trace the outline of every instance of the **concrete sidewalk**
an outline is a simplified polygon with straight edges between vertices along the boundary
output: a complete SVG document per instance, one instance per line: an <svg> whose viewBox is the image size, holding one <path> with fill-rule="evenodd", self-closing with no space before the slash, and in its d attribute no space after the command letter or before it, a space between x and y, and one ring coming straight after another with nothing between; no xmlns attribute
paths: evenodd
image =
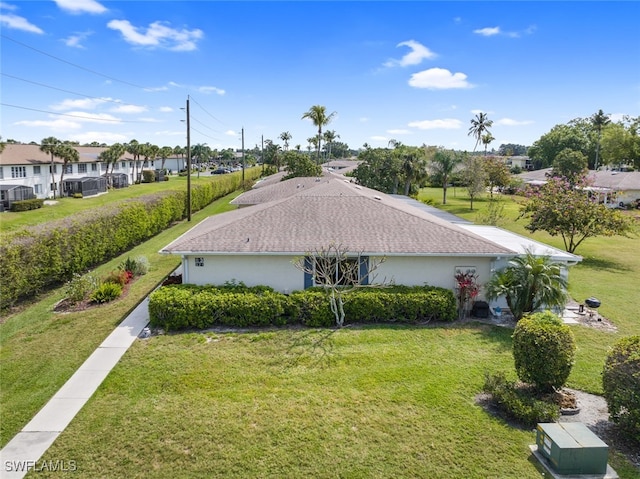
<svg viewBox="0 0 640 479"><path fill-rule="evenodd" d="M70 423L149 322L148 307L148 298L144 299L131 313L103 342L50 400L22 430L0 451L0 478L23 478L31 469L40 470L47 466L38 461L60 434ZM69 470L75 466L72 460L60 460L57 465L63 470Z"/></svg>

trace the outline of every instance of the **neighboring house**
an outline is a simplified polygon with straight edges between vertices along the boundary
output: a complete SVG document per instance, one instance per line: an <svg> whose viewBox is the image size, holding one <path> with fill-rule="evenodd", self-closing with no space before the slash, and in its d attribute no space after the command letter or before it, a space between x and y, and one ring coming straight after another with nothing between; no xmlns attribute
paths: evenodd
<svg viewBox="0 0 640 479"><path fill-rule="evenodd" d="M107 173L107 164L98 160L99 154L107 148L100 147L75 147L79 154L79 162L65 165L60 158L54 157L53 176L51 172L51 156L41 151L39 145L15 144L6 144L4 149L0 154L0 185L17 185L28 186L32 188L36 197L42 199L53 198L55 189L56 196L60 196L59 185L61 172L65 167L64 180L69 180L101 176ZM113 166L109 165L109 172L126 174L130 185L135 181L136 164L127 152ZM143 169L155 169L160 167L161 160L157 159L145 162L141 158L138 165L138 174Z"/></svg>
<svg viewBox="0 0 640 479"><path fill-rule="evenodd" d="M304 289L314 285L314 276L296 268L293 263L296 258L314 253L334 243L364 262L361 274L364 279L374 259L386 258L375 272L377 281L408 285L430 285L453 289L455 271L475 270L480 284L486 283L494 271L505 265L508 259L521 254L534 243L526 238L495 228L500 231L467 228L438 217L411 203L352 183L336 174L319 180L296 178L264 187L262 200L258 201L254 190L241 195L234 203L254 205L207 218L159 252L166 254L176 254L182 257L183 282L195 284L222 284L228 281L241 281L248 285L268 285L283 293ZM540 244L535 254L551 254L568 266L577 262L580 258ZM272 189L274 199L269 200L266 189Z"/></svg>
<svg viewBox="0 0 640 479"><path fill-rule="evenodd" d="M343 174L351 172L357 168L362 162L358 160L350 160L342 159L340 160L333 160L322 165L324 167L330 170Z"/></svg>
<svg viewBox="0 0 640 479"><path fill-rule="evenodd" d="M504 156L503 158L506 165L510 168L518 167L522 170L532 170L533 166L532 162L528 156Z"/></svg>
<svg viewBox="0 0 640 479"><path fill-rule="evenodd" d="M640 172L635 171L631 172L626 172L610 170L600 170L596 171L589 171L588 178L592 185L588 189L599 196L601 202L612 207L624 206L640 198ZM518 175L526 184L535 185L545 184L553 168L547 168L539 170L529 171Z"/></svg>

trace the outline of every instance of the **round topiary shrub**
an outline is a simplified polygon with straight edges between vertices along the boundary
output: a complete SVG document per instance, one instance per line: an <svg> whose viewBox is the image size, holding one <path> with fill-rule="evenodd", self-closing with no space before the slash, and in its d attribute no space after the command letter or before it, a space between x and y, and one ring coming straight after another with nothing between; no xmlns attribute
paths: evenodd
<svg viewBox="0 0 640 479"><path fill-rule="evenodd" d="M633 439L640 445L640 335L623 338L617 342L609 353L607 357L603 371L603 389L611 420L627 433Z"/></svg>
<svg viewBox="0 0 640 479"><path fill-rule="evenodd" d="M563 323L556 315L549 311L527 315L517 323L513 336L513 353L516 372L521 381L534 385L540 391L551 391L563 387L571 371L574 360L576 348L574 335L569 326Z"/></svg>

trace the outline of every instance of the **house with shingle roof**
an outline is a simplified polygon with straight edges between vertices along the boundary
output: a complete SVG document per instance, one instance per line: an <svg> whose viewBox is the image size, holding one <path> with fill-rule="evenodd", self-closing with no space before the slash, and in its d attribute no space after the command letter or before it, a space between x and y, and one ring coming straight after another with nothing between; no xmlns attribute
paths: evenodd
<svg viewBox="0 0 640 479"><path fill-rule="evenodd" d="M505 231L506 237L487 237L486 231L475 231L438 217L411 203L355 184L343 177L331 176L309 179L293 178L288 185L305 184L300 187L280 187L278 183L265 187L260 202L256 197L245 202L241 196L251 197L253 191L242 194L236 204L253 204L247 207L209 217L162 249L160 253L181 255L182 259L183 282L194 284L223 284L228 281L241 281L249 286L266 285L285 293L313 286L315 281L311 274L298 270L293 264L295 259L315 253L332 244L338 245L365 265L362 275L366 279L368 266L381 258L386 258L375 272L379 280L406 285L429 285L453 289L455 271L474 270L481 284L486 283L494 271L503 267L510 258L523 253L530 240ZM567 266L579 261L579 257L554 250ZM275 193L271 199L267 193L270 188Z"/></svg>

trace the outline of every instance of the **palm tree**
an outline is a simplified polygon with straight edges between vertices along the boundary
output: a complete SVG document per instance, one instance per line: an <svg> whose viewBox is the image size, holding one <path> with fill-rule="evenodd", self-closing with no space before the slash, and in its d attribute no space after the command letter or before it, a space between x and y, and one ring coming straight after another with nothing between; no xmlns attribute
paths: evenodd
<svg viewBox="0 0 640 479"><path fill-rule="evenodd" d="M338 138L340 138L340 135L336 134L335 130L328 130L323 134L325 142L328 146L328 159L330 162L331 158L331 147L333 142Z"/></svg>
<svg viewBox="0 0 640 479"><path fill-rule="evenodd" d="M54 199L56 198L56 194L54 170L55 167L54 162L54 157L59 156L57 153L62 142L58 139L54 137L48 137L41 140L40 151L49 154L51 159L50 164L51 185L52 185Z"/></svg>
<svg viewBox="0 0 640 479"><path fill-rule="evenodd" d="M609 115L603 113L602 108L598 112L591 116L591 123L593 127L594 127L598 134L596 153L595 164L594 169L597 170L598 168L599 154L602 130L606 125L610 123Z"/></svg>
<svg viewBox="0 0 640 479"><path fill-rule="evenodd" d="M493 125L493 121L488 119L487 114L480 112L471 120L471 127L469 128L468 135L472 136L476 139L476 143L473 151L475 151L478 145L482 140L483 136L486 134L490 134L489 128Z"/></svg>
<svg viewBox="0 0 640 479"><path fill-rule="evenodd" d="M438 148L430 162L433 172L442 179L443 195L443 205L446 205L446 198L449 179L451 175L462 161L462 159L455 151Z"/></svg>
<svg viewBox="0 0 640 479"><path fill-rule="evenodd" d="M126 146L126 151L133 156L135 167L135 174L132 180L132 184L139 180L138 175L138 167L139 159L141 152L143 148L136 139L132 139Z"/></svg>
<svg viewBox="0 0 640 479"><path fill-rule="evenodd" d="M481 140L484 146L484 155L486 158L487 152L487 148L490 143L495 139L489 131L482 136Z"/></svg>
<svg viewBox="0 0 640 479"><path fill-rule="evenodd" d="M61 197L63 190L63 179L65 170L68 165L75 162L76 164L79 160L79 154L78 150L68 143L64 143L59 146L59 149L57 155L63 160L63 164L62 171L60 177L60 191Z"/></svg>
<svg viewBox="0 0 640 479"><path fill-rule="evenodd" d="M423 148L415 147L402 147L400 150L400 156L402 163L402 170L405 182L404 189L404 195L408 196L409 195L412 183L418 183L424 180L427 176L427 165L425 151Z"/></svg>
<svg viewBox="0 0 640 479"><path fill-rule="evenodd" d="M290 140L292 139L292 135L288 131L284 131L286 132L281 133L279 137L284 143L284 147L285 151L288 151L289 141Z"/></svg>
<svg viewBox="0 0 640 479"><path fill-rule="evenodd" d="M183 161L183 169L184 167L184 157L186 150L187 149L179 145L176 145L173 150L173 152L176 156L176 158L179 154Z"/></svg>
<svg viewBox="0 0 640 479"><path fill-rule="evenodd" d="M516 321L520 319L527 313L534 312L539 309L546 308L563 307L566 302L567 296L566 292L567 282L562 273L561 264L551 260L549 256L535 256L528 250L525 255L513 258L503 270L495 273L485 287L487 295L490 300L505 296L508 306Z"/></svg>
<svg viewBox="0 0 640 479"><path fill-rule="evenodd" d="M331 122L337 113L333 111L331 114L327 115L325 106L319 105L313 105L307 112L303 114L302 119L310 119L318 129L316 146L317 150L317 162L320 163L320 152L322 136L322 128Z"/></svg>
<svg viewBox="0 0 640 479"><path fill-rule="evenodd" d="M160 149L158 153L158 154L162 161L160 170L164 170L166 159L173 153L173 149L169 146L165 146L161 148Z"/></svg>

